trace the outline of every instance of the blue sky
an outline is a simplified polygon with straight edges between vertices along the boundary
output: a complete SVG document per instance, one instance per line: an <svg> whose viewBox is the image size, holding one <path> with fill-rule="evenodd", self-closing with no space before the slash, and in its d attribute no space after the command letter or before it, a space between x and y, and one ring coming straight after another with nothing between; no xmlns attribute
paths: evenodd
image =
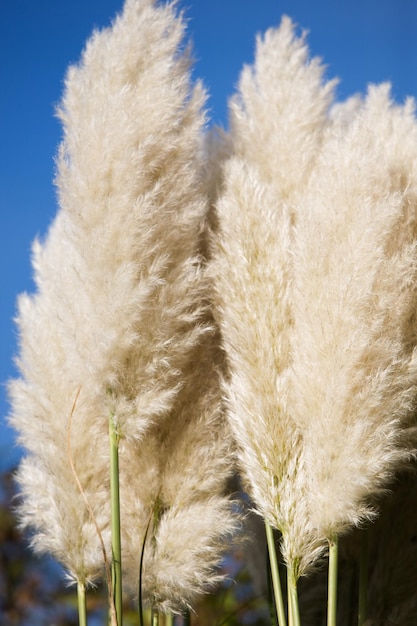
<svg viewBox="0 0 417 626"><path fill-rule="evenodd" d="M44 234L56 211L55 191L53 186L54 158L61 131L53 109L61 96L63 78L68 64L77 61L85 41L94 27L106 26L122 6L122 0L0 0L0 353L0 383L14 375L12 360L16 350L16 334L12 321L17 293L32 290L30 259L30 245L35 236ZM193 40L196 60L195 74L203 79L211 95L210 104L213 121L227 125L227 98L233 93L242 64L252 62L256 33L279 24L282 14L286 13L310 33L308 39L312 54L321 56L328 67L328 77L339 77L341 82L337 92L340 99L365 90L368 83L391 81L395 98L400 102L408 95L417 96L417 0L179 0L180 6L186 8L189 21L189 33ZM16 454L13 450L13 435L4 423L8 410L5 387L0 386L0 468L11 462Z"/></svg>

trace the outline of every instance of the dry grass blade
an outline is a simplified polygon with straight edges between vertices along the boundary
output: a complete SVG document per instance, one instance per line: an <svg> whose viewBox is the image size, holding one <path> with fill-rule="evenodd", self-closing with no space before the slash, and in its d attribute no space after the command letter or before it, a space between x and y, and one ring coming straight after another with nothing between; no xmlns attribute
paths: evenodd
<svg viewBox="0 0 417 626"><path fill-rule="evenodd" d="M106 581L108 589L111 626L118 626L114 603L114 598L111 575L111 568L101 531L99 527L93 510L86 495L76 470L71 451L71 428L72 420L81 391L81 385L77 391L71 410L68 422L67 431L67 451L70 467L76 483L96 530L99 539L105 565Z"/></svg>

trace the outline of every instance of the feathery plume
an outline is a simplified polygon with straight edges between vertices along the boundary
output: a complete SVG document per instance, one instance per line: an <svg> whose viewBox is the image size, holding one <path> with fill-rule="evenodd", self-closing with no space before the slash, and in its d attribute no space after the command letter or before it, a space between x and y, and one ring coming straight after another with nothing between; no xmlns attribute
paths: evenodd
<svg viewBox="0 0 417 626"><path fill-rule="evenodd" d="M231 542L239 534L242 517L237 503L228 497L228 482L235 467L234 449L225 415L219 378L223 365L223 354L219 347L219 339L216 333L207 337L196 349L190 362L185 384L178 397L173 412L159 428L150 429L142 442L124 442L123 446L131 446L128 455L121 451L121 488L123 492L122 515L123 562L125 567L124 579L134 593L138 590L139 561L147 525L150 521L145 552L142 593L145 601L159 611L179 613L193 606L197 597L211 589L224 578L220 566L226 550L230 550ZM131 477L140 473L145 480L133 481Z"/></svg>
<svg viewBox="0 0 417 626"><path fill-rule="evenodd" d="M230 369L225 385L230 419L239 448L240 463L252 497L267 522L282 531L282 553L296 577L310 569L331 537L375 515L371 503L398 467L409 459L415 445L416 350L415 311L416 291L416 162L417 128L411 99L401 108L390 103L388 87L371 88L365 101L358 97L330 108L334 83L323 83L323 70L317 60L309 61L303 38L296 40L291 22L286 17L277 31L268 31L258 45L254 67L243 69L239 93L231 102L231 139L234 154L224 166L224 186L217 203L218 239L213 238L213 272L217 295L217 309Z"/></svg>
<svg viewBox="0 0 417 626"><path fill-rule="evenodd" d="M323 128L326 122L336 81L323 81L324 68L318 58L310 59L304 32L300 37L296 36L295 27L290 18L284 15L279 28L267 30L263 37L257 37L255 61L253 67L245 66L241 74L238 93L230 100L230 119L232 151L257 170L262 183L273 190L280 204L288 200L291 205L291 195L304 184L321 144Z"/></svg>
<svg viewBox="0 0 417 626"><path fill-rule="evenodd" d="M230 419L239 449L240 464L252 498L267 522L282 532L285 558L297 577L307 569L323 549L311 527L306 507L307 501L304 451L301 432L287 404L287 381L291 364L290 344L292 332L291 288L292 282L293 199L298 189L308 178L317 151L320 147L334 83L323 83L323 69L318 60L309 61L304 38L296 39L291 21L285 17L279 29L268 31L263 39L258 39L254 68L244 68L240 82L239 93L231 102L231 138L234 156L225 164L224 187L217 204L219 230L212 242L214 258L212 268L217 295L217 310L229 363L229 376L225 383Z"/></svg>
<svg viewBox="0 0 417 626"><path fill-rule="evenodd" d="M296 233L294 245L292 368L289 383L289 401L292 416L303 432L309 487L310 517L320 536L332 536L373 517L372 500L401 464L409 460L416 436L413 415L416 406L417 372L415 316L416 312L417 246L417 127L412 100L402 107L390 103L389 86L370 87L367 97L348 123L341 117L330 125L311 176L296 201Z"/></svg>
<svg viewBox="0 0 417 626"><path fill-rule="evenodd" d="M80 391L71 422L71 450L76 471L97 518L105 543L109 546L108 463L108 416L112 412L120 435L136 441L172 410L197 343L207 332L205 287L199 255L199 244L207 207L199 167L204 95L200 86L191 87L188 54L182 51L184 24L172 5L158 6L151 0L127 0L123 12L110 28L94 34L87 45L80 64L69 69L59 115L64 125L64 140L59 153L57 182L61 207L44 243L34 243L34 264L37 293L21 296L19 303L20 357L21 378L10 384L13 410L11 421L29 455L22 463L18 477L23 494L22 522L34 529L34 545L59 557L73 579L92 581L103 567L97 534L70 470L66 450L67 426L74 398Z"/></svg>

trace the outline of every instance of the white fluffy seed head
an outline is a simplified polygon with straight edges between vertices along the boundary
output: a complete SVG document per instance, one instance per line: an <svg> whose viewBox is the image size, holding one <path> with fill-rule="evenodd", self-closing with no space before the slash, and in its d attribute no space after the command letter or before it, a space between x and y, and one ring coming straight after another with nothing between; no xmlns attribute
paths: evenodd
<svg viewBox="0 0 417 626"><path fill-rule="evenodd" d="M20 297L18 319L20 338L20 378L10 384L12 407L11 423L19 431L21 443L31 454L19 473L24 502L21 509L23 523L34 528L34 544L41 550L48 550L61 559L74 579L92 580L103 564L98 538L72 473L67 452L68 425L71 420L71 452L78 477L89 498L108 548L108 476L108 417L113 414L120 435L132 441L142 439L148 430L171 414L186 376L190 356L211 328L207 315L206 281L201 267L200 241L208 207L201 167L204 93L200 85L191 84L188 51L183 49L184 25L173 4L159 5L151 0L129 0L111 27L91 36L79 64L69 69L59 113L65 131L56 166L60 208L44 243L34 243L33 261L37 293ZM87 544L95 559L80 552Z"/></svg>
<svg viewBox="0 0 417 626"><path fill-rule="evenodd" d="M323 70L317 60L309 61L304 39L296 39L291 22L285 17L280 28L259 39L254 67L243 69L238 95L231 102L231 156L224 168L224 183L217 202L218 227L212 241L217 310L230 370L224 382L231 424L237 441L242 471L260 513L283 533L282 547L285 559L298 575L309 570L331 536L374 516L373 497L386 485L396 468L408 459L415 444L416 348L415 316L416 254L416 124L412 100L397 108L390 103L388 86L370 89L366 98L354 97L342 104L331 106L333 83L323 83Z"/></svg>
<svg viewBox="0 0 417 626"><path fill-rule="evenodd" d="M179 613L193 606L198 596L212 589L225 576L220 567L225 554L240 534L243 514L229 496L228 482L235 468L235 452L224 410L220 384L220 374L223 369L223 355L219 347L218 333L212 333L199 345L190 361L185 384L179 393L174 410L161 427L151 429L142 442L123 442L121 474L122 510L122 533L124 580L133 593L137 593L139 582L140 560L146 529L149 525L143 566L142 595L146 603L161 611ZM139 474L143 479L135 480ZM130 447L127 455L125 446Z"/></svg>
<svg viewBox="0 0 417 626"><path fill-rule="evenodd" d="M362 105L358 106L347 126L341 118L330 127L310 179L296 201L296 235L293 248L294 266L294 320L293 359L290 386L291 413L304 434L311 498L311 517L319 533L328 536L333 532L340 532L374 515L371 496L387 485L395 469L408 460L415 441L413 418L417 387L415 314L417 266L417 177L417 126L410 103L398 108L390 102L388 86L370 89Z"/></svg>

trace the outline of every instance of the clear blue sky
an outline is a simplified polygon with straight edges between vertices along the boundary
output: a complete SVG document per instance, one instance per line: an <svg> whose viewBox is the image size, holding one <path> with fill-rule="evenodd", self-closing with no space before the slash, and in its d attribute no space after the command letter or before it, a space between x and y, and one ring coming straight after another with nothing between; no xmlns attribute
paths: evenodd
<svg viewBox="0 0 417 626"><path fill-rule="evenodd" d="M2 383L14 375L12 359L17 347L13 321L17 293L31 289L30 244L37 234L44 234L56 211L55 192L53 185L54 156L60 137L60 126L54 115L54 106L60 98L63 78L68 64L77 61L84 43L93 28L105 26L122 6L122 0L0 0L0 355L0 379ZM338 96L342 99L353 93L365 90L368 83L390 80L395 98L401 102L407 95L417 96L417 0L180 0L179 5L186 8L197 60L195 73L203 79L211 94L212 118L217 122L227 125L226 103L236 84L242 64L252 61L255 34L279 23L282 14L287 13L302 27L310 31L309 42L312 54L321 56L328 67L328 77L340 77ZM4 383L0 388L0 468L12 460L13 435L5 426L5 416L8 411Z"/></svg>

